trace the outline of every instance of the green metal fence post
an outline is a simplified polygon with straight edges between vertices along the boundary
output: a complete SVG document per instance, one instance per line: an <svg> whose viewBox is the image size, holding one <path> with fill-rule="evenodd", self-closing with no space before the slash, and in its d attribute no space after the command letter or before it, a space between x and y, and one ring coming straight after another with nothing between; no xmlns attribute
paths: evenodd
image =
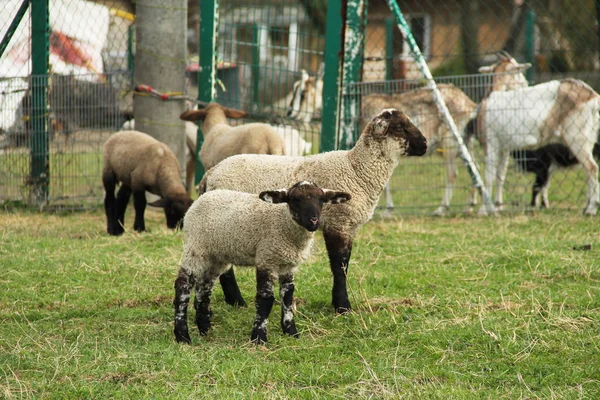
<svg viewBox="0 0 600 400"><path fill-rule="evenodd" d="M340 79L342 63L342 53L344 36L342 15L345 15L345 1L339 0L330 0L328 3L326 25L325 62L323 92L323 100L322 125L320 143L320 152L330 151L335 149L336 139L336 135L339 125L339 112L340 106L339 97Z"/></svg>
<svg viewBox="0 0 600 400"><path fill-rule="evenodd" d="M358 137L359 123L361 111L360 90L358 90L355 84L362 81L362 72L364 53L364 34L366 26L367 6L368 0L349 0L347 3L345 31L343 74L342 80L343 84L342 90L344 94L342 101L342 119L340 129L341 138L337 148L343 149L347 149L352 147Z"/></svg>
<svg viewBox="0 0 600 400"><path fill-rule="evenodd" d="M134 49L135 23L133 23L128 27L127 48L127 67L131 78L135 77L134 76L134 70L135 66L134 57Z"/></svg>
<svg viewBox="0 0 600 400"><path fill-rule="evenodd" d="M260 33L260 26L256 23L252 25L252 42L251 71L252 93L251 97L252 105L254 109L258 109L259 102L260 78Z"/></svg>
<svg viewBox="0 0 600 400"><path fill-rule="evenodd" d="M49 170L49 147L46 122L48 112L47 107L48 85L50 28L49 23L49 0L32 0L31 6L32 64L32 95L30 125L31 129L31 179L33 198L36 205L41 206L48 200Z"/></svg>
<svg viewBox="0 0 600 400"><path fill-rule="evenodd" d="M200 21L199 44L198 96L198 101L209 102L214 100L216 93L217 51L217 41L219 14L218 0L200 0ZM204 168L198 157L196 157L195 183L198 184L204 175ZM198 154L203 143L203 136L199 127L197 137L196 155Z"/></svg>
<svg viewBox="0 0 600 400"><path fill-rule="evenodd" d="M535 17L536 19L535 12L532 8L528 8L526 19L525 51L526 61L532 65L525 73L528 81L531 86L534 83L535 67Z"/></svg>
<svg viewBox="0 0 600 400"><path fill-rule="evenodd" d="M26 12L29 6L30 0L24 0L22 3L9 27L0 44L0 58L1 58L17 28Z"/></svg>

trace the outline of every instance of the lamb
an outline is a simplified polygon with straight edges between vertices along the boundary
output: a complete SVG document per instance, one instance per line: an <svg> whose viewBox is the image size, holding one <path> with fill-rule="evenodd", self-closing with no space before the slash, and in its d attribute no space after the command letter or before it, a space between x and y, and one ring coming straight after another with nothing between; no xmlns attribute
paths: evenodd
<svg viewBox="0 0 600 400"><path fill-rule="evenodd" d="M512 156L523 171L535 173L536 176L532 191L531 207L537 207L541 205L542 208L549 208L548 191L550 172L553 167L566 168L578 164L578 160L569 149L569 148L559 143L552 143L534 150L515 150L511 152ZM596 143L593 148L593 155L596 160L600 159L600 144Z"/></svg>
<svg viewBox="0 0 600 400"><path fill-rule="evenodd" d="M186 166L186 177L185 184L187 193L191 196L195 174L195 168L197 160L196 152L197 134L198 128L195 123L189 122L185 122L186 144L185 152ZM135 130L135 120L132 119L125 122L120 130Z"/></svg>
<svg viewBox="0 0 600 400"><path fill-rule="evenodd" d="M396 107L407 114L428 140L428 154L433 154L441 149L446 164L446 187L440 206L435 210L434 215L443 215L448 211L458 173L456 161L458 153L458 146L438 111L430 89L426 88L418 88L411 91L394 94L387 94L377 93L364 96L361 102L361 126L365 125L373 114L382 109L389 107ZM308 79L304 76L301 85L295 85L294 96L291 101L291 111L287 114L292 118L301 119L309 121L313 115L321 114L322 80ZM459 131L463 132L469 121L476 117L477 105L463 91L451 84L439 84L438 87ZM390 185L385 186L386 202L386 209L393 209L394 205L391 194ZM474 202L473 195L469 202Z"/></svg>
<svg viewBox="0 0 600 400"><path fill-rule="evenodd" d="M371 219L382 190L402 156L421 156L427 151L427 140L406 114L394 109L386 109L377 114L367 125L353 148L347 151L335 151L302 157L251 155L239 155L228 158L207 172L199 186L199 194L217 189L226 189L257 193L275 187L287 187L300 180L309 180L322 187L334 187L352 194L352 200L337 207L324 206L322 218L322 228L333 277L332 303L338 313L344 313L351 309L346 286L346 276L352 248L353 239L359 227ZM233 305L245 303L239 292L234 273L232 269L220 276L226 302Z"/></svg>
<svg viewBox="0 0 600 400"><path fill-rule="evenodd" d="M490 95L482 101L477 119L477 133L486 153L485 168L486 189L492 196L492 186L496 183L496 201L498 211L502 209L503 196L502 189L506 174L510 151L544 145L549 143L560 142L566 145L587 173L587 196L584 214L596 215L599 201L598 166L592 154L600 123L597 116L600 109L600 95L582 81L574 79L555 80L530 87L522 87L525 78L522 72L528 68L531 64L520 64L506 53L493 66L479 68L481 73L506 71L495 80ZM503 91L512 87L503 83L512 75L517 89ZM478 213L485 215L489 212L483 206Z"/></svg>
<svg viewBox="0 0 600 400"><path fill-rule="evenodd" d="M274 301L274 279L279 278L281 305L281 326L284 334L299 337L295 324L292 309L294 288L294 274L300 263L308 258L315 231L319 228L322 204L342 204L351 199L350 194L321 188L310 182L303 181L295 184L291 188L263 192L258 195L227 190L215 190L200 196L187 213L184 220L185 242L181 265L175 284L174 307L175 311L174 328L175 339L179 342L191 343L187 322L187 310L191 290L195 286L195 297L196 323L201 335L206 334L211 326L210 296L215 279L232 264L256 267L257 284L256 305L256 315L250 339L256 343L267 343L267 323Z"/></svg>
<svg viewBox="0 0 600 400"><path fill-rule="evenodd" d="M202 120L202 132L204 136L204 142L199 153L200 160L207 171L226 158L238 154L257 154L284 155L284 150L282 138L272 126L264 123L250 123L231 127L227 122L227 118L239 119L247 115L247 112L226 108L216 103L212 103L203 109L186 111L181 115L181 119L188 121Z"/></svg>
<svg viewBox="0 0 600 400"><path fill-rule="evenodd" d="M124 215L130 197L133 192L135 213L134 230L140 232L145 230L144 212L147 205L145 190L161 197L161 199L147 204L156 207L163 207L168 227L174 229L182 220L186 211L191 206L192 201L181 182L181 171L176 157L166 144L160 142L148 135L137 131L120 131L110 136L104 145L102 179L105 192L104 204L107 221L107 232L111 235L120 236L124 231ZM116 197L114 192L118 182L122 182Z"/></svg>

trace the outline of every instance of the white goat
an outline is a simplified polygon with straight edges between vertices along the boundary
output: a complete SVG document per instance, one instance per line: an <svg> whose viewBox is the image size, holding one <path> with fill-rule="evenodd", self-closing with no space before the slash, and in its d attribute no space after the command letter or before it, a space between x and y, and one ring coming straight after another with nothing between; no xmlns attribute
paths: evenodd
<svg viewBox="0 0 600 400"><path fill-rule="evenodd" d="M511 150L538 147L548 143L561 142L569 148L587 173L587 197L584 214L594 215L597 211L599 198L598 177L598 166L592 154L600 126L598 115L600 108L600 95L584 82L574 79L556 80L525 88L527 82L522 72L532 65L519 63L504 52L498 62L490 66L480 68L480 73L492 73L496 74L490 95L482 101L477 120L477 134L486 154L485 167L486 188L491 196L494 183L496 183L496 194L495 199L498 209L502 208L503 197L502 190ZM487 214L487 210L483 206L478 213L483 215Z"/></svg>

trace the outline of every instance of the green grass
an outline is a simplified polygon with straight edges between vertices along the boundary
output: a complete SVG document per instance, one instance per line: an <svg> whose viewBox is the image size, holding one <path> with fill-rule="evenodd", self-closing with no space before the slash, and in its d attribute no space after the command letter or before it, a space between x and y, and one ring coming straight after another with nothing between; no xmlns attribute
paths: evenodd
<svg viewBox="0 0 600 400"><path fill-rule="evenodd" d="M269 326L269 345L256 347L248 342L253 318L254 270L239 269L237 275L249 308L236 309L226 305L219 287L213 293L214 329L203 338L192 329L192 346L175 344L172 333L172 307L173 285L183 244L182 233L167 231L161 213L148 211L149 233L131 233L132 214L126 218L128 232L120 238L106 236L103 213L40 214L24 211L0 216L0 398L280 398L438 398L508 398L598 398L600 394L600 240L597 218L584 218L577 212L551 212L495 218L456 217L444 218L419 217L376 219L362 227L355 242L349 276L350 293L355 312L336 317L330 304L331 278L322 238L317 238L313 256L297 273L297 324L302 336L297 340L280 333L278 304L274 307ZM592 250L573 250L589 243Z"/></svg>

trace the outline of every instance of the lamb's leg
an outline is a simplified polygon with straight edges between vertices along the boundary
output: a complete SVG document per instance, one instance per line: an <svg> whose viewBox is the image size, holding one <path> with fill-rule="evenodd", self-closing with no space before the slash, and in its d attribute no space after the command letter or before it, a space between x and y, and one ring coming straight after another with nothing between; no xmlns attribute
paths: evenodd
<svg viewBox="0 0 600 400"><path fill-rule="evenodd" d="M494 144L488 143L485 161L485 185L488 195L492 199L492 191L494 183L495 183L497 167L498 159L498 152L497 148L498 144ZM488 213L486 204L483 201L478 213L480 215L487 215Z"/></svg>
<svg viewBox="0 0 600 400"><path fill-rule="evenodd" d="M103 173L102 180L105 192L104 205L107 223L107 231L109 235L118 235L123 233L122 227L118 227L122 229L117 229L118 222L116 216L116 201L115 197L116 181L116 177L111 173Z"/></svg>
<svg viewBox="0 0 600 400"><path fill-rule="evenodd" d="M174 332L177 342L191 343L191 340L189 334L187 322L187 309L190 298L190 292L194 285L194 277L183 268L180 268L179 273L174 285L175 290L174 307L175 314L174 321Z"/></svg>
<svg viewBox="0 0 600 400"><path fill-rule="evenodd" d="M122 234L124 231L124 219L125 213L131 194L130 188L122 184L117 194L115 211L117 220L116 227L117 234Z"/></svg>
<svg viewBox="0 0 600 400"><path fill-rule="evenodd" d="M392 180L391 176L390 179L385 186L385 195L386 207L386 211L390 212L394 210L394 206L393 199L391 193L391 178Z"/></svg>
<svg viewBox="0 0 600 400"><path fill-rule="evenodd" d="M196 311L196 316L195 321L199 331L200 335L206 335L211 326L210 319L212 315L210 308L210 298L215 279L206 274L196 282L196 290L194 302L194 306Z"/></svg>
<svg viewBox="0 0 600 400"><path fill-rule="evenodd" d="M233 306L246 307L246 303L242 296L238 285L235 277L233 267L228 270L220 275L219 279L223 290L226 303Z"/></svg>
<svg viewBox="0 0 600 400"><path fill-rule="evenodd" d="M257 267L256 275L257 279L256 310L256 314L251 335L251 341L258 344L267 342L267 329L268 317L271 311L274 301L273 284L274 286L274 277L265 269Z"/></svg>
<svg viewBox="0 0 600 400"><path fill-rule="evenodd" d="M337 313L341 314L351 310L351 306L348 298L347 289L347 284L346 280L352 248L352 237L345 236L337 232L331 231L324 231L324 237L329 257L331 270L333 275L332 303Z"/></svg>
<svg viewBox="0 0 600 400"><path fill-rule="evenodd" d="M456 145L450 142L449 138L444 140L444 153L443 151L446 169L446 185L444 195L441 204L434 213L434 215L441 216L448 212L451 199L452 199L454 187L457 177L457 171L456 160L457 154ZM444 137L450 135L447 132Z"/></svg>
<svg viewBox="0 0 600 400"><path fill-rule="evenodd" d="M587 194L587 202L584 210L584 214L589 215L595 215L597 212L599 200L598 166L592 155L591 148L588 152L580 148L578 152L575 152L574 146L570 146L572 151L585 170L587 175L587 185L588 189Z"/></svg>
<svg viewBox="0 0 600 400"><path fill-rule="evenodd" d="M189 196L193 195L192 194L193 187L195 174L195 159L190 158L187 162L186 165L186 191Z"/></svg>
<svg viewBox="0 0 600 400"><path fill-rule="evenodd" d="M295 288L293 273L279 276L281 309L281 326L284 333L291 336L299 337L294 320L294 316L292 308L293 306L293 296Z"/></svg>
<svg viewBox="0 0 600 400"><path fill-rule="evenodd" d="M548 168L541 168L536 170L536 176L532 191L532 197L531 206L536 207L540 196L542 197L541 202L541 208L548 208L547 199L548 198L544 198L544 191L547 186L549 182L549 165Z"/></svg>
<svg viewBox="0 0 600 400"><path fill-rule="evenodd" d="M134 230L138 232L142 232L146 230L145 226L144 215L145 210L147 203L146 197L145 195L145 191L141 191L133 193L134 201L135 216L134 227L133 225Z"/></svg>
<svg viewBox="0 0 600 400"><path fill-rule="evenodd" d="M496 209L501 211L504 207L503 206L503 187L506 177L507 170L509 159L509 151L501 150L499 157L499 162L497 172L496 183L497 187L496 192Z"/></svg>

